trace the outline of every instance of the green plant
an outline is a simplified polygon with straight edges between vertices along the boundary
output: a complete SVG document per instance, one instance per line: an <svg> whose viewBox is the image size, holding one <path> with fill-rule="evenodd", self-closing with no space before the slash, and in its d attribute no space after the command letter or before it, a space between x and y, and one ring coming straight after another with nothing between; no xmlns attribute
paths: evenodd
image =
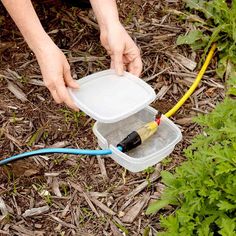
<svg viewBox="0 0 236 236"><path fill-rule="evenodd" d="M63 113L64 117L66 123L69 123L74 122L77 127L78 127L80 118L84 116L85 116L87 115L83 112L72 111L68 109L62 109L58 110L62 113Z"/></svg>
<svg viewBox="0 0 236 236"><path fill-rule="evenodd" d="M169 235L173 236L178 235L198 235L202 236L209 235L215 235L232 236L236 235L236 125L236 103L234 99L227 98L222 104L217 105L216 109L211 114L199 116L196 120L199 124L205 127L203 133L195 138L191 146L185 150L185 155L188 160L179 167L177 167L174 174L166 171L162 171L162 177L166 188L160 200L157 201L148 207L147 212L149 214L155 213L167 205L174 205L178 207L174 213L166 218L161 217L161 224L166 231L157 235Z"/></svg>
<svg viewBox="0 0 236 236"><path fill-rule="evenodd" d="M156 168L152 166L147 168L142 172L145 174L146 174L146 181L148 182L148 186L146 187L150 188L151 187L150 176L153 172L154 174L155 169Z"/></svg>
<svg viewBox="0 0 236 236"><path fill-rule="evenodd" d="M227 77L231 77L232 73L236 71L235 69L236 61L236 1L214 0L207 1L203 0L183 0L186 2L186 6L196 15L195 19L197 19L195 23L196 30L190 31L187 35L178 37L177 42L178 45L187 44L191 46L194 50L204 48L205 54L206 54L212 43L216 42L217 46L219 59L217 68L216 72L221 79L225 74Z"/></svg>
<svg viewBox="0 0 236 236"><path fill-rule="evenodd" d="M128 236L129 235L129 231L128 230L125 226L121 224L116 222L117 221L113 221L113 222L123 233L123 235Z"/></svg>

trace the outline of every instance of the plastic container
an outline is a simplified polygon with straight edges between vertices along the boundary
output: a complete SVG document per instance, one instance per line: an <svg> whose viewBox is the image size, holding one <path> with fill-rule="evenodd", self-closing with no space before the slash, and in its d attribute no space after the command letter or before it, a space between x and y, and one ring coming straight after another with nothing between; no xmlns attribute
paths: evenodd
<svg viewBox="0 0 236 236"><path fill-rule="evenodd" d="M129 73L125 72L123 76L117 76L114 70L106 70L85 77L77 81L80 86L80 90L72 89L68 90L76 105L89 116L96 120L93 131L98 140L99 146L103 149L110 148L112 151L111 158L125 168L133 172L143 171L142 170L159 162L171 153L177 143L181 140L182 136L178 127L166 117L162 117L160 126L155 134L141 145L127 153L123 153L116 148L116 145L130 133L139 128L144 124L154 120L157 113L157 111L148 105L155 99L156 95L152 87L139 78Z"/></svg>
<svg viewBox="0 0 236 236"><path fill-rule="evenodd" d="M182 139L182 135L180 129L170 120L164 116L162 117L160 126L158 128L157 132L149 139L140 146L134 149L127 153L123 153L116 148L116 145L131 132L135 130L144 124L148 122L153 121L158 111L149 106L142 110L132 115L127 118L117 122L109 124L97 121L93 127L93 131L98 140L98 143L101 148L104 149L110 148L112 151L111 158L119 164L125 168L132 172L138 172L143 170L159 162L167 156L172 152L176 144Z"/></svg>
<svg viewBox="0 0 236 236"><path fill-rule="evenodd" d="M129 73L125 72L123 76L116 75L115 71L110 69L87 76L77 81L80 85L80 89L73 89L69 88L68 90L72 98L77 106L88 115L98 121L105 123L113 123L124 119L148 106L151 102L155 99L156 95L152 87L139 78Z"/></svg>

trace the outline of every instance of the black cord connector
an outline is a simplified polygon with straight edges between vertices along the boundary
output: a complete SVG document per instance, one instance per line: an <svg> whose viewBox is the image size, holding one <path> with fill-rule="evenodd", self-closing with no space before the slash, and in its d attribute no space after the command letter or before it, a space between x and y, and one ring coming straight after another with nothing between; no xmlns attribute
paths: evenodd
<svg viewBox="0 0 236 236"><path fill-rule="evenodd" d="M121 147L122 148L122 152L126 152L132 149L137 147L137 146L141 145L142 141L140 135L135 131L134 131L131 133L117 145L117 147Z"/></svg>

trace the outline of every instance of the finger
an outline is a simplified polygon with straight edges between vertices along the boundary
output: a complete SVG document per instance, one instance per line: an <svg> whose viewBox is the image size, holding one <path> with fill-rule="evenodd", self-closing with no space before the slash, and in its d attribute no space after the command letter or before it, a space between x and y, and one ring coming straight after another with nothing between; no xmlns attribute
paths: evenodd
<svg viewBox="0 0 236 236"><path fill-rule="evenodd" d="M139 77L142 71L142 62L141 57L137 56L139 57L136 57L133 61L132 60L128 66L128 68L129 72Z"/></svg>
<svg viewBox="0 0 236 236"><path fill-rule="evenodd" d="M62 104L62 101L58 95L56 90L54 89L55 90L50 90L52 96L56 103L60 104L61 102Z"/></svg>
<svg viewBox="0 0 236 236"><path fill-rule="evenodd" d="M68 106L73 109L78 111L79 110L76 106L72 100L70 96L63 80L59 80L57 83L57 88L56 86L57 93L61 100Z"/></svg>
<svg viewBox="0 0 236 236"><path fill-rule="evenodd" d="M118 50L114 53L113 58L115 70L118 75L123 75L124 70L123 65L123 54L122 56L123 52L120 50Z"/></svg>
<svg viewBox="0 0 236 236"><path fill-rule="evenodd" d="M114 63L112 59L111 61L110 66L111 69L115 69Z"/></svg>
<svg viewBox="0 0 236 236"><path fill-rule="evenodd" d="M63 73L65 82L67 86L73 88L77 89L79 88L79 84L74 80L73 79L71 75L70 67L69 64L67 64L64 69Z"/></svg>
<svg viewBox="0 0 236 236"><path fill-rule="evenodd" d="M53 81L47 78L47 80L44 76L44 84L50 92L52 96L56 103L62 103L62 102L56 91L55 86Z"/></svg>

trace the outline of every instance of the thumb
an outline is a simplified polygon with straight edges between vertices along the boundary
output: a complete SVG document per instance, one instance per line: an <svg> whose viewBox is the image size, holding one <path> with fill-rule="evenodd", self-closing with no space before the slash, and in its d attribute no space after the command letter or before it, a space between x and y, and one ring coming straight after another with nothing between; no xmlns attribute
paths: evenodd
<svg viewBox="0 0 236 236"><path fill-rule="evenodd" d="M121 51L116 51L114 54L114 67L117 74L121 76L121 74L122 76L124 71L123 64L123 52Z"/></svg>

